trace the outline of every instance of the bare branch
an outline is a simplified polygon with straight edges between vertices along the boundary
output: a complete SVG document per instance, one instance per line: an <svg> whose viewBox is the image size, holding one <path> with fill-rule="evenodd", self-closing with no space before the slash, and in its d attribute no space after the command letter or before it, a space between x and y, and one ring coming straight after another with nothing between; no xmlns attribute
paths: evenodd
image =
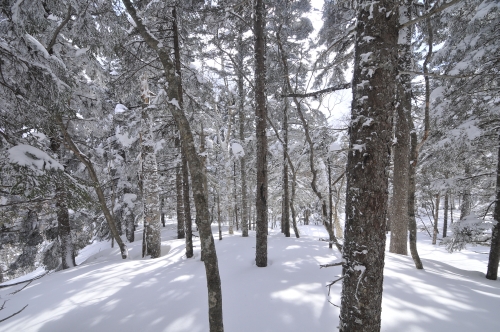
<svg viewBox="0 0 500 332"><path fill-rule="evenodd" d="M72 7L73 6L69 5L67 14L63 21L61 23L56 29L47 47L48 53L52 55L53 53L53 46L55 45L57 37L58 36L60 32L69 21L71 18Z"/></svg>
<svg viewBox="0 0 500 332"><path fill-rule="evenodd" d="M22 308L22 309L15 313L5 318L0 320L0 322L1 322L5 321L18 314L22 312L28 305L27 303L27 305Z"/></svg>
<svg viewBox="0 0 500 332"><path fill-rule="evenodd" d="M412 25L432 16L456 4L462 0L453 0L449 2L444 4L439 7L437 7L438 2L432 7L430 11L421 16L418 17L403 24L399 26L399 30Z"/></svg>
<svg viewBox="0 0 500 332"><path fill-rule="evenodd" d="M318 91L307 93L302 94L298 93L293 93L285 95L281 95L282 98L289 97L300 97L298 98L314 97L316 98L321 94L347 89L351 88L351 84L350 82L348 83L342 84L324 89Z"/></svg>
<svg viewBox="0 0 500 332"><path fill-rule="evenodd" d="M335 263L325 264L320 265L320 269L323 268L325 268L335 266L341 266L345 263L343 262L339 262Z"/></svg>
<svg viewBox="0 0 500 332"><path fill-rule="evenodd" d="M459 78L467 78L476 76L479 74L461 75L449 75L433 73L428 73L412 71L399 71L399 74L418 75L426 76L427 77L446 78L450 79Z"/></svg>

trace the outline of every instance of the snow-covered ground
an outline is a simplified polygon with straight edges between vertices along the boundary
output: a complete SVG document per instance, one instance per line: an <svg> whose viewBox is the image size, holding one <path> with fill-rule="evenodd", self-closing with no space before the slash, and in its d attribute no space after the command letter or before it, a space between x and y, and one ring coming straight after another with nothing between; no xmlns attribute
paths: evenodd
<svg viewBox="0 0 500 332"><path fill-rule="evenodd" d="M123 261L117 248L112 249L107 242L95 243L81 251L77 259L78 267L47 275L33 282L17 294L9 294L26 284L0 289L0 304L8 300L0 314L0 320L16 312L28 304L24 311L0 324L0 331L184 331L188 332L208 331L207 297L204 266L199 259L199 242L195 241L195 257L187 260L184 255L184 241L175 239L175 226L173 222L163 229L162 257L154 260L140 258L141 241L128 244L131 258ZM339 260L340 254L318 238L327 236L322 226L300 226L301 238L285 238L278 232L270 230L268 253L269 265L265 268L257 268L254 262L255 232L250 232L250 238L242 238L239 233L229 237L226 230L223 241L216 240L223 292L224 325L226 331L335 331L338 324L339 308L329 303L340 305L341 284L333 284L329 298L325 285L341 273L340 266L320 270L319 265ZM382 331L483 331L500 331L500 282L484 279L489 247L472 247L462 252L450 254L441 246L432 246L427 233L419 233L419 250L425 270L416 270L410 257L386 254L382 318ZM140 230L135 237L141 239Z"/></svg>

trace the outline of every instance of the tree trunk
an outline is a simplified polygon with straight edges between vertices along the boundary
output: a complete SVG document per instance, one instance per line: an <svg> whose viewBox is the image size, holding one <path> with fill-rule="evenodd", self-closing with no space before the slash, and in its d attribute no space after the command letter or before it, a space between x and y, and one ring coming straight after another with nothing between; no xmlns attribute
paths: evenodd
<svg viewBox="0 0 500 332"><path fill-rule="evenodd" d="M211 229L210 222L208 204L208 189L206 186L206 175L203 170L202 163L195 148L194 140L190 125L186 116L182 108L182 101L179 92L181 84L180 77L176 72L174 65L171 60L169 53L151 33L137 14L135 8L132 4L131 0L122 0L127 11L135 23L138 32L142 37L148 46L156 52L163 66L165 78L169 84L164 87L169 100L168 107L179 129L182 147L189 165L192 180L194 201L198 219L201 246L205 256L204 262L206 274L208 293L209 320L210 332L222 332L224 329L223 325L222 298L221 284L216 251Z"/></svg>
<svg viewBox="0 0 500 332"><path fill-rule="evenodd" d="M500 259L500 147L499 145L498 158L497 168L496 191L496 198L494 214L493 216L496 223L493 227L491 244L487 271L486 278L491 280L495 280L497 279L499 263ZM500 134L499 136L499 143L500 141Z"/></svg>
<svg viewBox="0 0 500 332"><path fill-rule="evenodd" d="M289 214L290 208L289 194L288 163L287 157L288 151L288 118L287 109L288 103L285 99L285 106L283 116L283 179L283 194L282 198L283 202L282 207L282 226L285 237L290 237L290 218Z"/></svg>
<svg viewBox="0 0 500 332"><path fill-rule="evenodd" d="M61 117L56 117L57 123L64 137L65 143L76 156L86 167L98 198L99 203L111 232L112 236L119 246L122 258L125 259L128 257L128 251L126 246L121 239L114 220L110 211L107 206L106 199L93 165L92 161L79 150L66 130L67 124L64 124Z"/></svg>
<svg viewBox="0 0 500 332"><path fill-rule="evenodd" d="M410 135L411 139L410 152L410 159L411 161L409 171L408 203L409 227L409 243L411 255L417 269L423 269L423 265L419 256L417 249L417 231L415 213L415 197L416 185L415 181L417 160L418 158L418 153L417 149L418 139L411 116L410 114L408 119L410 126Z"/></svg>
<svg viewBox="0 0 500 332"><path fill-rule="evenodd" d="M444 206L444 214L443 233L443 237L444 239L447 235L448 219L448 213L449 203L448 201L449 197L448 192L445 193Z"/></svg>
<svg viewBox="0 0 500 332"><path fill-rule="evenodd" d="M178 136L175 139L175 144L178 149L179 156L181 157L181 161L178 162L176 168L176 204L177 226L177 238L181 239L185 238L185 223L184 216L183 193L183 188L182 173L183 175L182 168L182 154L180 148L180 142Z"/></svg>
<svg viewBox="0 0 500 332"><path fill-rule="evenodd" d="M263 0L256 0L255 5L254 19L255 59L255 104L256 138L257 143L256 160L257 185L256 196L256 265L259 267L267 267L267 245L268 223L268 178L267 161L268 145L266 133L267 123L266 89L265 38L265 8Z"/></svg>
<svg viewBox="0 0 500 332"><path fill-rule="evenodd" d="M436 199L434 217L434 226L433 231L432 244L435 245L437 240L438 228L439 207L440 201L440 193L437 193L436 195Z"/></svg>
<svg viewBox="0 0 500 332"><path fill-rule="evenodd" d="M67 269L76 266L74 248L71 232L67 202L67 193L61 174L56 181L55 201L58 229L58 238L60 247L61 263L62 269ZM62 160L60 150L60 141L52 136L50 140L51 144L51 150L59 156L59 160Z"/></svg>
<svg viewBox="0 0 500 332"><path fill-rule="evenodd" d="M341 188L343 187L344 181L345 176L343 174L342 179L337 195L334 208L334 224L336 237L341 239L344 237L342 227L339 220L338 213L338 208L340 200L341 195L340 194Z"/></svg>
<svg viewBox="0 0 500 332"><path fill-rule="evenodd" d="M395 134L396 142L393 147L394 155L393 188L393 193L391 211L391 225L390 252L403 255L407 255L408 229L408 203L410 148L410 131L409 118L411 115L411 79L410 75L404 74L399 74L396 81L396 108L395 112L396 122ZM411 64L411 28L407 27L399 30L398 49L398 71L409 71ZM405 23L411 19L411 9L412 2L405 1L399 8L400 24Z"/></svg>
<svg viewBox="0 0 500 332"><path fill-rule="evenodd" d="M148 109L149 103L149 92L147 78L144 74L141 78L141 95L143 103L141 118L141 148L142 168L141 172L143 185L143 193L142 198L143 202L144 228L146 250L142 256L149 255L153 258L157 258L161 256L161 230L160 209L157 166L156 157L154 149L154 141L152 131L152 121L151 110Z"/></svg>
<svg viewBox="0 0 500 332"><path fill-rule="evenodd" d="M194 254L193 253L192 228L192 222L190 202L189 172L188 168L187 159L185 154L184 149L181 149L182 153L182 157L181 159L182 163L183 193L184 219L185 244L186 244L186 258L192 258Z"/></svg>
<svg viewBox="0 0 500 332"><path fill-rule="evenodd" d="M344 264L340 319L339 327L341 332L364 331L379 331L381 326L381 309L386 236L385 232L388 202L388 176L387 171L390 161L390 149L392 141L392 114L396 76L397 46L398 34L397 25L399 18L395 0L382 0L378 2L358 1L353 80L352 84L353 98L349 131L350 139L350 150L348 154L345 239L342 253ZM365 36L373 36L372 40Z"/></svg>
<svg viewBox="0 0 500 332"><path fill-rule="evenodd" d="M124 219L125 227L125 231L126 237L129 242L134 242L135 238L135 217L133 211L133 207L127 204L127 208L125 211ZM124 195L132 193L131 192L131 190L129 186L125 186L123 190ZM129 183L130 182L130 178L128 178Z"/></svg>
<svg viewBox="0 0 500 332"><path fill-rule="evenodd" d="M244 128L245 115L244 112L245 98L243 70L244 51L243 34L243 28L240 28L238 35L238 59L237 57L238 65L237 81L238 87L238 109L239 131L239 136L240 144L244 145L245 141ZM242 237L248 237L248 211L246 173L246 155L244 154L240 158L241 188L241 217Z"/></svg>

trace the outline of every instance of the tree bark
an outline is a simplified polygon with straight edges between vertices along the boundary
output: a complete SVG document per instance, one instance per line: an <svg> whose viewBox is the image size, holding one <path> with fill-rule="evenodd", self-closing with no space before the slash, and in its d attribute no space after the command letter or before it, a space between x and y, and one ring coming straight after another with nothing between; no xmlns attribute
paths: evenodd
<svg viewBox="0 0 500 332"><path fill-rule="evenodd" d="M381 326L381 309L386 236L385 232L388 202L388 176L387 171L390 161L390 150L392 138L392 114L396 75L398 28L397 30L398 14L397 2L393 0L382 0L377 2L365 1L358 1L353 80L352 84L353 98L349 131L350 139L350 150L348 154L345 239L342 253L344 264L340 319L339 327L341 332L364 331L379 331Z"/></svg>
<svg viewBox="0 0 500 332"><path fill-rule="evenodd" d="M393 187L393 196L391 202L391 225L390 252L403 255L407 255L408 229L408 203L410 148L410 133L409 118L411 115L411 79L410 75L404 74L399 74L396 81L396 108L395 112L396 122L395 134L396 142L393 147L394 154ZM403 71L408 70L411 65L411 29L408 27L399 30L398 49L398 71ZM403 23L411 19L411 9L412 2L406 1L399 6L400 23Z"/></svg>
<svg viewBox="0 0 500 332"><path fill-rule="evenodd" d="M126 237L129 242L134 242L135 238L135 218L132 207L127 205L127 208L124 217L125 227L126 227L125 231ZM131 190L129 186L125 186L123 190L124 195L125 194L130 194ZM128 181L130 181L130 178L128 178Z"/></svg>
<svg viewBox="0 0 500 332"><path fill-rule="evenodd" d="M437 193L436 195L436 199L434 215L434 224L433 231L432 244L435 245L437 240L438 228L439 207L440 201L440 193Z"/></svg>
<svg viewBox="0 0 500 332"><path fill-rule="evenodd" d="M416 166L418 157L418 153L417 149L418 141L417 135L414 126L413 121L410 114L408 119L410 126L410 135L411 139L410 152L410 159L411 161L409 171L408 203L409 229L409 243L411 255L417 269L423 269L423 265L419 256L417 248L417 231L415 213L415 197L416 185L415 181L416 173Z"/></svg>
<svg viewBox="0 0 500 332"><path fill-rule="evenodd" d="M282 222L283 232L285 235L285 237L290 237L290 217L289 213L290 209L289 190L288 167L288 162L287 158L288 150L288 106L288 102L289 101L285 100L285 106L283 116L283 179L283 194L282 198L283 202L282 207Z"/></svg>
<svg viewBox="0 0 500 332"><path fill-rule="evenodd" d="M245 115L244 112L245 98L243 70L244 51L243 36L243 30L241 27L238 33L238 56L237 60L238 64L238 74L237 81L238 87L238 108L239 130L239 136L240 144L244 145L245 141L244 128ZM248 229L247 186L246 179L246 154L240 157L241 188L241 194L242 208L241 217L242 237L248 237Z"/></svg>
<svg viewBox="0 0 500 332"><path fill-rule="evenodd" d="M187 158L192 180L194 202L199 222L198 226L199 230L201 246L205 257L204 262L206 274L208 293L209 321L210 332L222 332L224 329L223 325L222 298L221 284L216 251L211 229L210 223L208 203L208 189L206 186L206 175L203 170L202 163L196 151L191 127L179 101L180 101L179 90L180 78L176 73L174 66L170 58L168 51L162 47L159 41L152 35L138 15L130 0L123 0L123 3L128 12L135 23L137 30L148 46L156 52L163 66L165 78L169 84L164 87L169 98L168 107L179 129L182 147Z"/></svg>
<svg viewBox="0 0 500 332"><path fill-rule="evenodd" d="M143 193L142 197L143 205L145 244L146 249L142 256L149 255L153 258L157 258L161 256L161 231L160 208L159 196L158 177L156 157L154 149L154 140L152 132L152 120L151 111L149 108L149 90L146 76L141 76L141 95L143 103L141 118L141 148Z"/></svg>
<svg viewBox="0 0 500 332"><path fill-rule="evenodd" d="M447 191L445 194L444 203L444 213L443 218L444 216L443 229L443 237L444 239L447 235L448 219L448 217L449 201L448 203L449 196Z"/></svg>
<svg viewBox="0 0 500 332"><path fill-rule="evenodd" d="M56 181L55 200L58 229L58 237L60 248L61 265L62 269L67 269L76 266L74 248L71 232L67 202L67 192L61 175L58 176ZM58 139L51 137L51 150L59 156L59 160L62 160L60 150L60 143Z"/></svg>
<svg viewBox="0 0 500 332"><path fill-rule="evenodd" d="M493 227L491 244L486 278L492 280L497 280L499 263L500 259L500 146L499 144L498 158L497 168L496 191L496 198L494 214L493 216L496 223ZM499 142L500 144L500 134L499 136Z"/></svg>
<svg viewBox="0 0 500 332"><path fill-rule="evenodd" d="M257 187L256 194L256 267L267 267L267 245L268 223L268 180L267 159L268 145L266 133L267 124L266 87L266 71L265 56L266 52L265 33L265 8L263 0L256 0L255 4L254 19L255 59L255 110L256 132L256 141L257 145L256 158Z"/></svg>
<svg viewBox="0 0 500 332"><path fill-rule="evenodd" d="M180 149L180 142L178 137L175 137L175 144L178 149L178 153L181 160L177 163L176 170L176 205L177 227L177 238L181 239L185 238L185 225L184 215L183 192L183 182L182 178L183 174L182 168L182 153Z"/></svg>
<svg viewBox="0 0 500 332"><path fill-rule="evenodd" d="M182 153L181 161L182 163L183 195L184 217L184 227L186 250L186 258L192 258L194 254L193 251L192 228L191 206L190 201L189 173L186 155L183 149L181 149Z"/></svg>
<svg viewBox="0 0 500 332"><path fill-rule="evenodd" d="M94 168L91 160L79 150L66 130L66 126L63 122L61 117L57 117L56 120L64 137L65 143L68 147L86 167L98 198L99 203L109 227L111 232L112 236L119 246L122 258L125 259L128 257L128 251L126 246L122 240L116 227L116 224L109 209L108 209L105 196Z"/></svg>

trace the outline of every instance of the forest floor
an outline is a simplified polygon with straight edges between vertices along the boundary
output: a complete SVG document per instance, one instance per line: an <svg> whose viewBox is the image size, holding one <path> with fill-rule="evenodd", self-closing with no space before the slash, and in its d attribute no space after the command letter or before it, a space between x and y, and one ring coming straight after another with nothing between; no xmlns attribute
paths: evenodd
<svg viewBox="0 0 500 332"><path fill-rule="evenodd" d="M128 244L130 257L123 261L117 248L110 248L110 242L97 242L83 249L77 258L78 267L50 274L32 282L19 293L10 294L26 285L24 284L0 289L0 309L3 302L5 307L0 312L0 321L28 305L25 310L0 324L0 331L170 331L208 332L208 306L204 266L200 260L199 241L195 241L195 257L187 260L184 254L184 240L175 239L176 225L171 221L162 231L162 257L154 260L141 257L141 230L136 233L136 242ZM216 240L222 287L225 331L288 331L306 332L313 331L335 331L338 323L341 283L333 285L329 296L326 284L341 275L341 267L319 269L319 265L339 261L340 253L318 238L328 237L322 226L300 226L301 238L286 238L277 231L270 229L268 251L269 263L267 268L257 268L254 262L255 232L250 232L250 238L242 238L240 231L230 236L224 227L223 241ZM426 231L419 233L418 247L425 269L416 271L411 257L386 253L382 317L382 331L483 331L499 331L500 282L485 279L489 248L478 246L451 254L442 246L433 246ZM31 278L42 271L36 272L6 283L11 283Z"/></svg>

